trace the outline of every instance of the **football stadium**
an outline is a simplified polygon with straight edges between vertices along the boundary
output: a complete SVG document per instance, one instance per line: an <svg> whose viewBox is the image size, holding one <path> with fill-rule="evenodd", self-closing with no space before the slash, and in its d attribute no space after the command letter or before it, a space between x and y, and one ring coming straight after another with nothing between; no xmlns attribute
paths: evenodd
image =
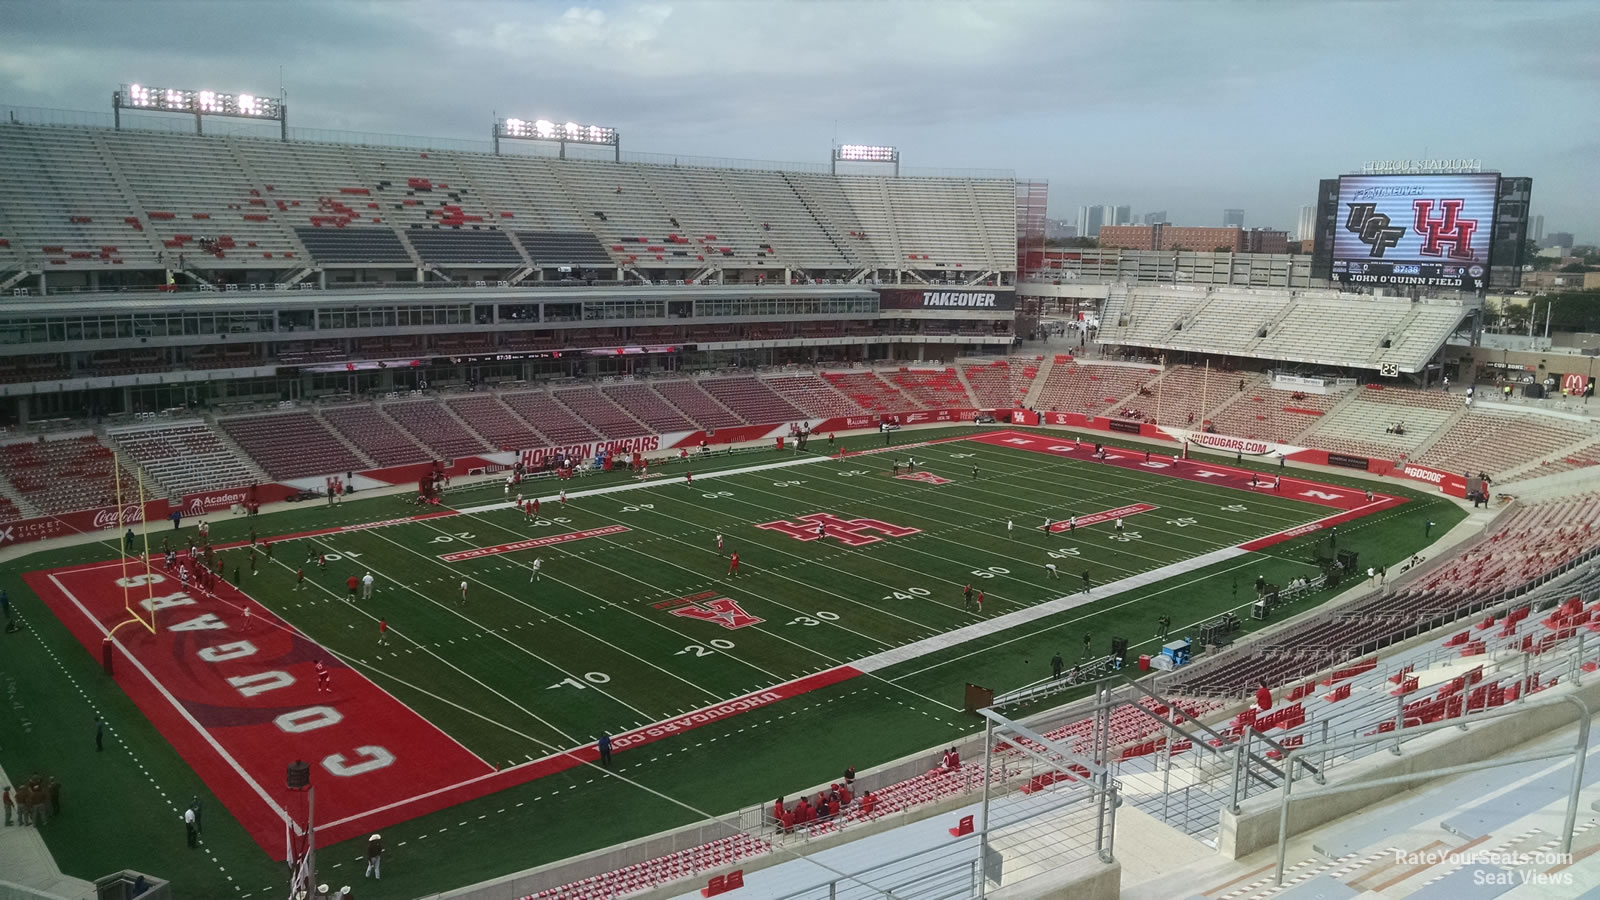
<svg viewBox="0 0 1600 900"><path fill-rule="evenodd" d="M1261 229L1181 227L1092 206L1098 241L1047 239L1050 183L1006 171L901 168L901 147L836 143L825 162L720 161L628 151L613 127L496 116L490 141L331 134L292 125L284 97L117 84L109 111L6 107L0 134L0 595L4 600L0 897L363 898L1099 898L1589 897L1600 880L1600 790L1586 761L1600 680L1600 421L1594 413L1594 343L1498 327L1531 266L1533 179L1471 159L1399 160L1304 172L1300 249Z"/></svg>

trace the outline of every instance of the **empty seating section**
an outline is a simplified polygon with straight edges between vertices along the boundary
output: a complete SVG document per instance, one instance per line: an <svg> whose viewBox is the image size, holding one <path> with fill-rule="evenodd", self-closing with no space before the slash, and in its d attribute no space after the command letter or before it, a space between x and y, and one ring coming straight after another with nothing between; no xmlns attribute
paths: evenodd
<svg viewBox="0 0 1600 900"><path fill-rule="evenodd" d="M1179 333L1174 330L1174 324L1187 321L1210 300L1209 290L1196 287L1175 287L1159 290L1148 287L1113 284L1110 288L1098 331L1098 342L1110 345L1167 345Z"/></svg>
<svg viewBox="0 0 1600 900"><path fill-rule="evenodd" d="M551 445L562 445L592 441L598 436L590 427L576 417L566 408L555 401L546 391L503 394L501 399Z"/></svg>
<svg viewBox="0 0 1600 900"><path fill-rule="evenodd" d="M1222 434L1270 441L1285 442L1315 426L1319 417L1328 413L1346 398L1344 394L1323 394L1305 393L1296 398L1295 392L1262 387L1250 388L1247 384L1247 390L1227 405L1213 411L1210 416L1213 429Z"/></svg>
<svg viewBox="0 0 1600 900"><path fill-rule="evenodd" d="M134 427L110 430L107 434L173 497L193 492L225 489L255 483L258 477L205 423L196 421L151 427Z"/></svg>
<svg viewBox="0 0 1600 900"><path fill-rule="evenodd" d="M640 258L652 260L652 265L675 265L685 263L697 268L707 260L721 260L751 266L776 265L769 239L738 203L729 201L719 175L715 170L692 168L676 169L642 165L641 170L654 195L660 199L666 220L657 225L657 230L643 233L651 241Z"/></svg>
<svg viewBox="0 0 1600 900"><path fill-rule="evenodd" d="M1159 370L1143 366L1132 367L1090 364L1071 361L1055 364L1035 403L1036 407L1043 410L1090 415L1109 415L1119 413L1123 405L1121 401L1136 392L1140 386L1159 374ZM1153 413L1154 402L1142 403Z"/></svg>
<svg viewBox="0 0 1600 900"><path fill-rule="evenodd" d="M159 244L167 267L178 268L180 254L185 268L278 267L304 259L304 250L263 186L253 183L228 144L194 135L115 131L99 135L119 174L146 213L146 230Z"/></svg>
<svg viewBox="0 0 1600 900"><path fill-rule="evenodd" d="M1594 434L1594 429L1577 422L1536 415L1503 415L1474 412L1468 413L1415 460L1420 463L1450 472L1487 473L1494 479L1506 471L1532 462Z"/></svg>
<svg viewBox="0 0 1600 900"><path fill-rule="evenodd" d="M376 465L384 467L411 464L428 460L431 454L369 403L325 408L321 413L322 419L353 445L359 447Z"/></svg>
<svg viewBox="0 0 1600 900"><path fill-rule="evenodd" d="M554 391L553 396L573 412L574 416L586 423L604 438L617 439L639 436L649 433L649 429L633 418L620 406L594 387L581 387Z"/></svg>
<svg viewBox="0 0 1600 900"><path fill-rule="evenodd" d="M411 257L397 235L390 229L377 227L332 229L328 228L297 227L295 231L315 261L326 263L379 264L407 267L413 265Z"/></svg>
<svg viewBox="0 0 1600 900"><path fill-rule="evenodd" d="M685 415L698 424L700 428L708 430L742 424L739 417L730 412L694 382L685 380L675 380L655 383L654 386L659 393Z"/></svg>
<svg viewBox="0 0 1600 900"><path fill-rule="evenodd" d="M696 430L696 425L648 385L640 383L625 383L604 386L601 390L607 397L641 421L656 433L662 434Z"/></svg>
<svg viewBox="0 0 1600 900"><path fill-rule="evenodd" d="M584 232L538 232L518 231L517 237L534 263L541 266L609 267L615 265L595 235Z"/></svg>
<svg viewBox="0 0 1600 900"><path fill-rule="evenodd" d="M558 162L546 158L508 154L496 156L469 153L451 154L467 181L473 185L481 202L492 211L501 227L513 231L527 229L537 232L569 233L583 231L585 214L581 214L574 198L564 192L554 179L550 168Z"/></svg>
<svg viewBox="0 0 1600 900"><path fill-rule="evenodd" d="M126 266L155 266L159 248L146 228L148 220L135 199L125 194L112 175L110 163L96 139L103 133L86 129L13 127L0 128L0 208L3 212L6 247L22 266L45 269L55 266L97 267Z"/></svg>
<svg viewBox="0 0 1600 900"><path fill-rule="evenodd" d="M766 385L810 417L827 418L857 415L863 412L863 408L826 381L816 375L784 375L764 379Z"/></svg>
<svg viewBox="0 0 1600 900"><path fill-rule="evenodd" d="M450 228L413 226L405 235L425 263L441 265L482 265L502 268L523 266L523 258L506 234L496 230L466 230L459 228Z"/></svg>
<svg viewBox="0 0 1600 900"><path fill-rule="evenodd" d="M964 374L980 407L1007 409L1019 407L1025 398L1038 371L1038 364L1032 361L1018 360L997 360L985 365L969 365L964 368Z"/></svg>
<svg viewBox="0 0 1600 900"><path fill-rule="evenodd" d="M1475 544L1446 565L1425 574L1421 580L1398 593L1409 599L1419 599L1406 611L1432 614L1447 611L1450 603L1461 600L1465 591L1480 597L1529 582L1600 545L1600 531L1593 527L1600 518L1600 494L1591 493L1520 506L1510 512L1487 539ZM1351 609L1351 614L1400 616L1393 611L1393 598L1385 598Z"/></svg>
<svg viewBox="0 0 1600 900"><path fill-rule="evenodd" d="M1410 635L1417 624L1433 621L1450 622L1481 608L1507 590L1523 587L1600 546L1600 532L1591 527L1600 515L1600 494L1592 493L1516 507L1488 537L1406 586L1375 593L1322 617L1274 634L1224 666L1204 667L1194 677L1176 676L1176 691L1243 696L1260 683L1282 684ZM1392 718L1394 706L1386 695L1393 685L1383 685L1385 715ZM1488 631L1479 631L1480 639L1493 639Z"/></svg>
<svg viewBox="0 0 1600 900"><path fill-rule="evenodd" d="M1355 394L1352 400L1321 419L1300 442L1319 449L1394 461L1401 460L1430 440L1460 409L1461 400L1443 392L1428 392L1400 389L1380 389L1370 386Z"/></svg>
<svg viewBox="0 0 1600 900"><path fill-rule="evenodd" d="M1174 349L1208 353L1233 353L1268 359L1332 365L1369 366L1387 362L1398 364L1404 371L1419 371L1469 311L1464 306L1440 301L1414 303L1403 299L1370 297L1325 290L1297 291L1169 285L1111 286L1096 341L1100 344Z"/></svg>
<svg viewBox="0 0 1600 900"><path fill-rule="evenodd" d="M1392 343L1390 348L1380 350L1373 362L1392 362L1410 367L1417 365L1417 361L1430 359L1467 316L1468 311L1454 305L1440 305L1424 302L1412 305L1410 318L1395 328L1391 337Z"/></svg>
<svg viewBox="0 0 1600 900"><path fill-rule="evenodd" d="M794 421L805 418L805 414L775 393L756 377L739 376L704 379L700 383L701 387L724 406L750 424L773 424Z"/></svg>
<svg viewBox="0 0 1600 900"><path fill-rule="evenodd" d="M1338 364L1350 361L1367 361L1382 350L1382 340L1399 338L1401 326L1413 316L1411 303L1390 301L1378 302L1347 299L1315 299L1305 298L1292 303L1263 343L1275 358Z"/></svg>
<svg viewBox="0 0 1600 900"><path fill-rule="evenodd" d="M383 406L383 411L420 442L444 459L481 453L489 449L480 438L472 434L439 403L431 401L391 403Z"/></svg>
<svg viewBox="0 0 1600 900"><path fill-rule="evenodd" d="M1164 425L1201 430L1214 411L1247 392L1253 393L1266 383L1266 377L1258 373L1235 372L1214 368L1180 365L1168 369L1164 375L1146 385L1155 398L1141 397L1140 404L1149 415L1150 419Z"/></svg>
<svg viewBox="0 0 1600 900"><path fill-rule="evenodd" d="M476 432L484 437L497 449L512 451L543 445L544 441L495 396L476 395L449 399L446 404Z"/></svg>
<svg viewBox="0 0 1600 900"><path fill-rule="evenodd" d="M672 853L540 892L520 900L607 900L727 867L746 859L770 852L772 848L766 841L742 834Z"/></svg>
<svg viewBox="0 0 1600 900"><path fill-rule="evenodd" d="M345 448L325 424L309 413L295 412L218 420L218 424L262 469L276 480L346 473L368 468L365 462Z"/></svg>
<svg viewBox="0 0 1600 900"><path fill-rule="evenodd" d="M919 408L919 403L883 380L873 371L857 372L833 372L823 373L823 378L866 411L877 413L890 413Z"/></svg>
<svg viewBox="0 0 1600 900"><path fill-rule="evenodd" d="M855 264L854 258L847 255L837 236L823 225L786 180L783 173L758 171L722 170L715 172L729 198L749 212L752 220L759 217L759 243L765 243L780 261L804 269L848 269Z"/></svg>
<svg viewBox="0 0 1600 900"><path fill-rule="evenodd" d="M978 192L990 193L999 187L1015 201L1015 188L1011 182L935 178L885 179L886 194L901 246L908 264L927 268L968 269L980 267L987 270L1005 268L1007 263L992 252L993 245L986 235L987 228L998 227L1014 242L1014 214L1007 230L1005 222L993 222L982 215Z"/></svg>
<svg viewBox="0 0 1600 900"><path fill-rule="evenodd" d="M1012 180L819 175L502 155L66 127L17 125L0 137L0 204L14 233L0 234L0 261L87 268L127 264L150 268L183 253L186 265L213 269L293 266L304 262L351 266L415 264L403 241L409 239L423 260L441 265L511 267L530 259L538 266L606 267L629 264L688 273L712 263L833 271L901 266L981 272L1015 266L1015 187Z"/></svg>
<svg viewBox="0 0 1600 900"><path fill-rule="evenodd" d="M3 524L20 520L26 517L21 509L8 497L0 496L0 524Z"/></svg>
<svg viewBox="0 0 1600 900"><path fill-rule="evenodd" d="M92 435L44 441L29 441L0 445L0 475L7 479L18 495L45 514L52 514L117 505L118 491L113 452ZM122 503L136 503L141 489L133 471L124 464L120 477ZM146 497L159 496L159 487L147 483L143 489Z"/></svg>
<svg viewBox="0 0 1600 900"><path fill-rule="evenodd" d="M1576 469L1600 465L1600 442L1592 442L1573 451L1568 452L1555 458L1542 461L1536 466L1506 478L1500 479L1499 483L1507 483L1555 474Z"/></svg>
<svg viewBox="0 0 1600 900"><path fill-rule="evenodd" d="M897 371L885 373L887 380L902 392L922 406L930 409L970 407L975 403L953 368L930 370L910 368L902 368Z"/></svg>

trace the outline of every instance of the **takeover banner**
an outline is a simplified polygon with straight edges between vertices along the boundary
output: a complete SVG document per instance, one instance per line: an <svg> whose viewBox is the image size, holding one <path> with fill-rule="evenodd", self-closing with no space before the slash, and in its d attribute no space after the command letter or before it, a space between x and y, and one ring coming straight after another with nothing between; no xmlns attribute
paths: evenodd
<svg viewBox="0 0 1600 900"><path fill-rule="evenodd" d="M158 521L169 516L171 509L169 502L164 498L145 501L142 511L138 503L127 504L119 510L116 506L77 511L51 516L26 519L0 525L0 546L30 541L44 540L65 535L133 526L145 521Z"/></svg>

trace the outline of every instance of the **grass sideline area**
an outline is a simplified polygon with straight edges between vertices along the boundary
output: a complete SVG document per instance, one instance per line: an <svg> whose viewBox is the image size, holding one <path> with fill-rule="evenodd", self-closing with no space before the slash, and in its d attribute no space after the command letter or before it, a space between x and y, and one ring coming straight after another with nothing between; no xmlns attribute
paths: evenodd
<svg viewBox="0 0 1600 900"><path fill-rule="evenodd" d="M246 592L489 762L504 767L711 703L1072 593L1085 566L1097 583L1151 570L1323 517L1329 509L1287 498L1236 490L973 442L955 442L683 482L683 463L665 465L659 484L542 507L542 527L508 508L279 543L274 564L243 580ZM959 710L968 680L1006 690L1046 675L1051 654L1077 660L1086 631L1104 653L1113 634L1130 637L1132 655L1152 650L1155 618L1171 615L1173 633L1247 603L1256 574L1278 583L1309 573L1314 534L945 648L618 755L614 779L583 765L385 828L385 880L357 885L363 897L409 897L471 883L698 820L694 811L725 812L836 777L847 763L863 769L975 732L978 721ZM90 879L126 865L171 878L179 896L248 898L281 890L284 866L268 858L75 638L22 584L19 573L117 558L114 541L38 552L8 565L0 577L27 632L7 636L0 668L10 702L0 714L0 762L15 780L39 770L62 779L64 813L42 831L63 872ZM1409 502L1340 527L1341 544L1360 551L1362 565L1395 565L1425 546L1425 521L1441 536L1466 515L1455 502L1405 487L1318 471L1312 481L1381 489ZM414 511L409 494L398 494L213 522L213 542L386 520ZM752 527L817 512L877 519L921 532L854 547ZM710 591L765 621L736 629L671 614L657 604ZM439 554L619 524L629 531L450 563ZM318 851L322 879L336 886L360 880L365 843L357 838ZM1045 536L1043 517L1082 516L1135 503L1159 508L1127 517L1122 537L1108 523ZM789 451L760 450L691 461L695 476L798 458ZM179 814L195 794L205 803L203 848L187 850ZM502 487L490 483L451 491L449 504L465 510L502 501ZM337 555L306 591L294 591L293 570L308 552ZM366 606L342 598L345 576L372 570L378 595ZM893 478L888 469L909 453L946 484ZM981 434L965 426L899 433L898 445ZM622 472L564 483L573 492L632 483ZM982 615L964 610L960 588L969 581L988 596ZM881 449L883 438L869 434L840 440L851 451ZM742 573L730 579L717 536L741 555ZM373 603L390 623L389 647L377 647ZM94 751L95 714L109 724L105 752ZM454 587L463 576L474 584L469 605L458 607ZM1216 462L1277 473L1277 466L1215 457ZM564 672L601 673L581 687L562 681ZM533 556L544 557L538 582L530 583ZM1061 581L1045 579L1046 562L1059 564ZM151 524L155 542L171 529ZM1298 602L1296 613L1328 598Z"/></svg>

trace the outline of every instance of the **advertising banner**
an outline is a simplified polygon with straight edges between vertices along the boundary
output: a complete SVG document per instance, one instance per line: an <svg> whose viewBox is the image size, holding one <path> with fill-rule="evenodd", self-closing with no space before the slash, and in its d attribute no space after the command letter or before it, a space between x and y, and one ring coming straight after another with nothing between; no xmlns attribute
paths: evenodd
<svg viewBox="0 0 1600 900"><path fill-rule="evenodd" d="M114 506L63 513L58 515L21 520L0 525L0 546L29 541L44 540L65 535L134 526L145 521L158 521L167 517L171 511L169 502L164 498L146 501L142 510L137 502L124 505L120 510Z"/></svg>
<svg viewBox="0 0 1600 900"><path fill-rule="evenodd" d="M951 290L947 289L910 289L886 288L878 290L881 309L910 310L1009 312L1014 309L1015 291L1009 288L985 287L976 289Z"/></svg>

